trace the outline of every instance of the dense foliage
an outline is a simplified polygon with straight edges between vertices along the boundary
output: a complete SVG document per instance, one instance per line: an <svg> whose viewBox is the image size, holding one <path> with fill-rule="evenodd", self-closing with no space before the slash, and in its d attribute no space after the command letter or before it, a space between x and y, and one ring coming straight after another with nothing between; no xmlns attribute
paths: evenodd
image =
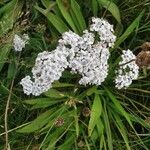
<svg viewBox="0 0 150 150"><path fill-rule="evenodd" d="M150 146L150 106L149 102L150 98L150 70L146 67L141 67L138 79L134 81L128 88L119 90L115 87L114 78L114 70L117 66L123 51L129 49L136 55L141 51L146 49L141 44L149 41L150 31L150 4L148 0L131 1L127 0L121 2L118 0L55 0L4 0L0 2L0 73L1 71L0 81L0 149L29 150L41 149L46 150L68 150L72 149L76 150L80 149L91 150L125 150L148 150ZM64 71L59 81L55 81L50 89L37 97L25 95L20 84L21 79L27 75L31 75L31 71L34 66L38 54L44 51L51 52L56 48L64 32L71 30L74 33L82 37L84 29L89 29L89 25L93 16L106 19L110 23L114 25L115 34L117 38L114 47L109 50L111 54L109 61L109 75L106 79L100 86L92 85L80 85L79 81L81 77L80 73L72 74L69 69ZM16 35L22 36L28 33L29 39L25 46L23 42L23 50L19 48L17 53L14 49L13 42ZM150 50L150 45L147 45L147 49Z"/></svg>

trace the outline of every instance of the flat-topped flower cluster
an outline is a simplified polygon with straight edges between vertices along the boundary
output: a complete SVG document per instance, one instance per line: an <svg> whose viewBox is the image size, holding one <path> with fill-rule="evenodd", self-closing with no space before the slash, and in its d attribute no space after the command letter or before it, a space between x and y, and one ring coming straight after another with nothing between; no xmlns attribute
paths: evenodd
<svg viewBox="0 0 150 150"><path fill-rule="evenodd" d="M23 48L25 48L25 46L28 42L29 40L29 36L26 34L22 34L24 35L20 36L16 34L14 35L13 44L14 49L16 52L21 51L22 51Z"/></svg>
<svg viewBox="0 0 150 150"><path fill-rule="evenodd" d="M132 82L132 80L134 80L138 78L139 70L139 66L136 64L135 59L136 61L136 56L131 52L133 51L128 50L124 51L126 50L123 50L123 54L121 55L122 61L119 62L119 68L116 72L117 75L115 80L116 86L116 88L120 89L124 88L129 87L129 86Z"/></svg>
<svg viewBox="0 0 150 150"><path fill-rule="evenodd" d="M20 83L23 87L23 91L28 95L32 94L33 95L37 96L51 88L54 81L59 80L62 75L62 73L65 69L70 68L72 73L77 73L81 75L81 79L79 80L79 84L84 85L101 85L105 80L108 74L108 67L109 69L108 60L110 55L109 48L113 47L116 40L116 36L114 34L113 26L109 24L106 20L98 18L92 18L92 23L90 26L89 31L87 30L83 31L83 35L81 36L71 31L63 33L62 38L58 41L58 45L54 51L50 52L45 51L38 54L37 59L36 57L35 65L32 69L33 77L27 76L22 79ZM116 87L119 89L123 87L128 87L130 84L132 79L136 79L137 75L137 71L133 72L133 68L137 65L132 62L128 65L119 68L115 82L116 82ZM123 61L119 64L129 61L133 58L133 54L127 60L128 54L133 52L128 50L127 54L123 51L124 56L122 56ZM128 74L124 74L124 71L128 66L130 71ZM128 78L125 76L130 76Z"/></svg>

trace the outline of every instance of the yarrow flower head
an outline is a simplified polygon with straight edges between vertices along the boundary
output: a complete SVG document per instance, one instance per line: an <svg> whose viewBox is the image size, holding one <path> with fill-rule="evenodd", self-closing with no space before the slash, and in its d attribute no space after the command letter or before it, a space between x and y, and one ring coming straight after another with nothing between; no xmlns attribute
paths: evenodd
<svg viewBox="0 0 150 150"><path fill-rule="evenodd" d="M132 80L134 80L138 78L139 70L139 68L135 61L136 60L136 56L132 53L132 51L128 49L129 50L124 51L126 50L123 51L122 57L121 55L122 60L123 61L119 62L119 69L116 71L117 75L115 80L116 88L121 89L121 88L125 88L129 87L132 82Z"/></svg>
<svg viewBox="0 0 150 150"><path fill-rule="evenodd" d="M13 46L15 51L22 51L23 48L25 48L25 46L28 42L29 40L29 36L27 34L23 34L21 38L19 35L15 34L14 37L13 42Z"/></svg>
<svg viewBox="0 0 150 150"><path fill-rule="evenodd" d="M68 65L67 58L68 54L65 48L63 47L57 47L54 51L50 52L45 51L41 53L39 53L37 58L36 59L35 65L32 70L33 77L33 81L31 81L31 77L27 76L21 80L20 84L23 86L24 93L25 93L28 95L32 94L36 96L40 95L41 93L46 92L50 87L51 89L52 83L56 80L60 80L58 79L62 76L62 72L66 69Z"/></svg>
<svg viewBox="0 0 150 150"><path fill-rule="evenodd" d="M101 85L102 81L103 83L106 77L107 77L108 67L108 61L107 63L109 56L109 50L101 45L102 44L97 44L92 46L87 49L86 50L86 51L81 49L77 52L76 53L75 57L70 61L69 66L71 69L73 73L78 73L82 75L82 77L79 82L79 84L85 85L89 84L96 85Z"/></svg>
<svg viewBox="0 0 150 150"><path fill-rule="evenodd" d="M33 77L32 78L33 81L31 81L31 77L28 76L21 80L21 84L24 91L27 95L32 94L37 96L51 88L54 81L59 80L62 75L62 73L66 68L70 68L72 73L77 73L82 76L78 84L87 85L87 84L94 85L101 85L104 81L108 74L108 70L109 48L112 47L115 41L115 37L113 33L113 27L107 22L103 20L100 26L99 24L100 20L97 18L94 19L98 21L97 26L94 20L91 26L91 31L87 30L83 31L83 35L81 36L71 31L66 32L62 34L62 38L58 41L58 45L54 51L50 52L45 51L39 54L36 60L35 65L32 70ZM98 32L100 37L98 41L96 40L94 31ZM106 30L104 32L99 30ZM98 26L98 28L95 27Z"/></svg>
<svg viewBox="0 0 150 150"><path fill-rule="evenodd" d="M71 72L73 73L77 73L81 75L82 75L82 77L79 82L79 84L85 85L89 84L94 85L101 85L102 81L103 83L106 77L107 77L108 67L109 50L106 45L100 42L95 42L95 35L87 30L86 29L83 33L83 36L81 37L71 31L67 32L63 34L63 39L59 40L59 43L63 44L63 46L70 47L68 60L69 64L69 68L71 68Z"/></svg>
<svg viewBox="0 0 150 150"><path fill-rule="evenodd" d="M97 18L93 17L92 19L92 23L90 27L90 31L94 31L98 33L100 37L100 41L105 44L109 47L113 47L114 45L115 40L116 42L116 35L115 37L114 32L113 25L109 24L108 21L107 21L102 18Z"/></svg>

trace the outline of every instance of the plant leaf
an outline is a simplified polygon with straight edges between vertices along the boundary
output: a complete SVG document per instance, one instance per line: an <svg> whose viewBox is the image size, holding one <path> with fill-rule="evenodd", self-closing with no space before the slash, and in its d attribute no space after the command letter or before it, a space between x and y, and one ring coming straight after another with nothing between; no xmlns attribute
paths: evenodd
<svg viewBox="0 0 150 150"><path fill-rule="evenodd" d="M119 23L121 24L120 12L118 7L113 1L105 0L98 0L99 4L106 8L109 12L110 11L113 16L118 22Z"/></svg>
<svg viewBox="0 0 150 150"><path fill-rule="evenodd" d="M103 118L106 131L108 146L109 150L113 150L113 144L111 143L113 143L111 130L110 125L110 123L109 118L107 113L106 104L104 104ZM105 102L104 101L104 103L105 103Z"/></svg>
<svg viewBox="0 0 150 150"><path fill-rule="evenodd" d="M52 109L50 110L49 110L43 113L39 116L33 121L28 125L18 130L18 132L23 133L30 133L40 129L41 128L48 122L50 117L54 110Z"/></svg>
<svg viewBox="0 0 150 150"><path fill-rule="evenodd" d="M123 34L123 35L119 37L115 44L115 45L113 49L119 46L129 35L133 32L136 27L137 29L137 25L138 26L141 19L145 11L144 9L139 15L131 24L126 30Z"/></svg>
<svg viewBox="0 0 150 150"><path fill-rule="evenodd" d="M8 79L12 79L16 73L16 68L17 70L15 62L11 62L13 63L9 64L7 76Z"/></svg>
<svg viewBox="0 0 150 150"><path fill-rule="evenodd" d="M61 98L65 97L65 95L57 90L55 89L49 89L48 91L43 94L47 96L47 97L56 98L58 99Z"/></svg>
<svg viewBox="0 0 150 150"><path fill-rule="evenodd" d="M126 145L127 150L131 150L130 146L129 145L129 141L127 136L127 132L123 123L122 122L121 117L120 119L119 115L112 111L112 113L114 117L114 122L116 125L120 133L123 138Z"/></svg>
<svg viewBox="0 0 150 150"><path fill-rule="evenodd" d="M99 95L95 94L95 96L94 101L92 106L90 119L88 127L88 135L91 136L93 130L98 121L99 118L102 112L102 106L101 101Z"/></svg>
<svg viewBox="0 0 150 150"><path fill-rule="evenodd" d="M33 105L31 109L43 108L48 107L54 105L63 101L64 100L57 100L53 98L39 98L35 99L31 99L23 101L27 104L32 105Z"/></svg>
<svg viewBox="0 0 150 150"><path fill-rule="evenodd" d="M70 7L68 3L64 4L66 3L61 0L56 0L58 6L63 16L73 30L74 32L78 33L78 31L69 13L69 9L71 9L67 7ZM69 6L64 6L67 5Z"/></svg>
<svg viewBox="0 0 150 150"><path fill-rule="evenodd" d="M79 120L76 108L74 111L74 117L75 123L76 135L78 138L79 134Z"/></svg>
<svg viewBox="0 0 150 150"><path fill-rule="evenodd" d="M68 137L67 137L63 144L59 146L57 150L67 150L71 149L73 144L74 144L75 139L75 135L73 134L72 134Z"/></svg>
<svg viewBox="0 0 150 150"><path fill-rule="evenodd" d="M87 96L89 96L96 92L97 91L97 87L96 86L92 86L94 87L88 89L86 93Z"/></svg>
<svg viewBox="0 0 150 150"><path fill-rule="evenodd" d="M92 2L91 6L92 4L92 9L94 16L97 16L98 10L98 5L97 0L92 0L91 4Z"/></svg>
<svg viewBox="0 0 150 150"><path fill-rule="evenodd" d="M63 33L66 31L70 30L69 29L65 23L63 22L61 18L60 18L56 15L50 12L46 13L44 12L46 11L38 6L35 6L36 9L44 15L45 15L50 22L58 31L58 32L62 34Z"/></svg>
<svg viewBox="0 0 150 150"><path fill-rule="evenodd" d="M49 0L41 0L41 2L45 8L49 8L54 2Z"/></svg>
<svg viewBox="0 0 150 150"><path fill-rule="evenodd" d="M123 116L124 116L130 125L132 127L133 127L130 117L128 114L121 105L120 103L112 93L105 87L105 89L109 97L112 101L114 104L116 108L122 115Z"/></svg>
<svg viewBox="0 0 150 150"><path fill-rule="evenodd" d="M4 45L4 46L0 48L0 71L1 71L4 65L6 59L10 51L11 47L11 45L9 44L8 44Z"/></svg>
<svg viewBox="0 0 150 150"><path fill-rule="evenodd" d="M13 0L11 1L4 6L0 12L0 14L3 13L2 17L0 19L0 37L1 37L5 34L11 29L13 28L13 25L14 23L17 19L22 8L23 4L23 2L21 1L15 0Z"/></svg>
<svg viewBox="0 0 150 150"><path fill-rule="evenodd" d="M85 20L82 14L80 7L76 1L75 0L71 0L71 7L74 13L76 18L77 18L78 25L80 28L80 30L81 32L86 29L86 25Z"/></svg>

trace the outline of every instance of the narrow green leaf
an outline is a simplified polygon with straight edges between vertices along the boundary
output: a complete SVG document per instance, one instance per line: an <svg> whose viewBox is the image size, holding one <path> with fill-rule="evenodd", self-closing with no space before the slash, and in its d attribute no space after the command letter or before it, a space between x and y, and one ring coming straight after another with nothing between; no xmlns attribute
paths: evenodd
<svg viewBox="0 0 150 150"><path fill-rule="evenodd" d="M120 12L118 7L113 1L105 0L98 0L99 4L106 8L109 12L110 11L113 16L118 22L119 23L121 24Z"/></svg>
<svg viewBox="0 0 150 150"><path fill-rule="evenodd" d="M63 33L69 30L69 29L65 23L63 22L61 18L60 18L56 15L50 12L46 13L45 14L45 10L37 6L35 6L36 9L44 15L45 15L50 22L58 31L58 32L62 34Z"/></svg>
<svg viewBox="0 0 150 150"><path fill-rule="evenodd" d="M68 137L67 138L62 145L59 146L57 150L67 150L71 149L74 143L75 139L76 138L74 134L72 134Z"/></svg>
<svg viewBox="0 0 150 150"><path fill-rule="evenodd" d="M55 150L55 146L58 141L59 137L61 137L66 130L65 126L67 125L63 126L62 126L58 128L51 133L49 135L46 140L46 143L48 143L48 147L45 149L50 150Z"/></svg>
<svg viewBox="0 0 150 150"><path fill-rule="evenodd" d="M43 94L47 96L47 97L56 98L58 99L61 98L65 97L65 95L57 90L55 89L49 89L48 91Z"/></svg>
<svg viewBox="0 0 150 150"><path fill-rule="evenodd" d="M3 83L0 83L0 88L1 94L6 95L8 96L10 92L10 88L9 90ZM18 98L12 91L11 96L12 100L14 97L14 99L18 99Z"/></svg>
<svg viewBox="0 0 150 150"><path fill-rule="evenodd" d="M76 135L78 138L79 134L79 120L77 112L77 110L78 109L74 110L74 115L75 123Z"/></svg>
<svg viewBox="0 0 150 150"><path fill-rule="evenodd" d="M91 141L94 141L98 139L99 137L98 133L96 129L97 128L94 128L90 138L93 140Z"/></svg>
<svg viewBox="0 0 150 150"><path fill-rule="evenodd" d="M94 16L97 16L98 10L98 5L97 0L92 0L91 4L92 2L91 6L92 4L92 9Z"/></svg>
<svg viewBox="0 0 150 150"><path fill-rule="evenodd" d="M91 136L93 130L98 121L99 118L102 112L102 106L101 101L99 95L95 94L95 96L94 101L92 106L90 119L88 127L88 135Z"/></svg>
<svg viewBox="0 0 150 150"><path fill-rule="evenodd" d="M14 5L17 1L18 0L13 0L9 2L2 7L0 9L0 16L6 12L11 10L12 9L12 5Z"/></svg>
<svg viewBox="0 0 150 150"><path fill-rule="evenodd" d="M48 0L41 0L41 2L45 8L47 8L51 7L51 5L55 2Z"/></svg>
<svg viewBox="0 0 150 150"><path fill-rule="evenodd" d="M104 135L103 133L100 139L100 150L102 150L104 146L104 140L105 142Z"/></svg>
<svg viewBox="0 0 150 150"><path fill-rule="evenodd" d="M71 17L73 21L75 26L76 26L77 30L77 33L80 35L84 34L83 33L83 31L79 25L78 20L73 10L71 8L69 11Z"/></svg>
<svg viewBox="0 0 150 150"><path fill-rule="evenodd" d="M79 27L80 25L80 30L82 31L86 29L86 25L85 20L82 14L81 9L77 2L75 0L71 0L71 8L73 11L77 19L78 25Z"/></svg>
<svg viewBox="0 0 150 150"><path fill-rule="evenodd" d="M55 6L57 5L56 2L47 0L41 0L42 3L45 8L46 8L45 13L46 14L52 10L53 10L55 14L59 17L60 16L56 14L56 7Z"/></svg>
<svg viewBox="0 0 150 150"><path fill-rule="evenodd" d="M0 37L1 37L5 34L11 29L13 28L13 25L19 16L19 14L21 10L23 5L23 1L13 0L7 4L5 4L9 6L4 6L4 8L0 13L3 13L2 17L0 19Z"/></svg>
<svg viewBox="0 0 150 150"><path fill-rule="evenodd" d="M63 101L64 100L57 100L53 98L39 98L35 99L32 99L23 101L27 104L32 105L33 105L31 109L43 108L51 106L59 103Z"/></svg>
<svg viewBox="0 0 150 150"><path fill-rule="evenodd" d="M53 112L52 108L51 110L49 110L45 112L39 116L33 121L28 125L18 130L18 132L23 133L30 133L40 129L41 128L48 122L50 117Z"/></svg>
<svg viewBox="0 0 150 150"><path fill-rule="evenodd" d="M120 103L112 93L105 87L105 89L109 97L112 101L114 104L116 108L122 115L123 116L124 116L132 128L133 126L131 120L128 114L121 105Z"/></svg>
<svg viewBox="0 0 150 150"><path fill-rule="evenodd" d="M17 70L15 62L11 62L13 63L9 64L7 76L8 79L12 79L14 76L16 72L16 68Z"/></svg>
<svg viewBox="0 0 150 150"><path fill-rule="evenodd" d="M74 84L66 83L62 83L58 81L57 81L53 83L52 87L55 88L59 88L70 87L74 87L75 85Z"/></svg>
<svg viewBox="0 0 150 150"><path fill-rule="evenodd" d="M89 96L93 94L97 91L97 87L96 86L92 86L94 87L88 89L86 92L87 96Z"/></svg>
<svg viewBox="0 0 150 150"><path fill-rule="evenodd" d="M48 142L49 140L49 144L47 148L48 150L52 150L56 148L56 146L55 146L58 141L62 138L65 133L67 133L73 123L68 123L70 122L66 123L62 126L58 128L52 133L51 133L47 139Z"/></svg>
<svg viewBox="0 0 150 150"><path fill-rule="evenodd" d="M107 138L107 142L109 150L113 150L113 144L111 143L113 143L111 130L110 125L109 116L108 116L105 102L104 101L104 105L103 118L106 131Z"/></svg>
<svg viewBox="0 0 150 150"><path fill-rule="evenodd" d="M84 139L86 147L86 150L91 150L90 145L89 141L88 143L87 135L86 137L84 133Z"/></svg>
<svg viewBox="0 0 150 150"><path fill-rule="evenodd" d="M7 44L1 47L0 48L0 71L1 71L7 58L11 48L11 45L9 44Z"/></svg>
<svg viewBox="0 0 150 150"><path fill-rule="evenodd" d="M137 25L138 26L141 19L145 11L144 9L139 15L131 24L126 30L123 34L123 35L119 37L115 44L114 48L118 47L129 35L133 32L136 27L137 29Z"/></svg>
<svg viewBox="0 0 150 150"><path fill-rule="evenodd" d="M97 126L97 129L98 135L100 139L100 150L103 148L104 144L104 123L103 123L101 118L99 118L96 126Z"/></svg>
<svg viewBox="0 0 150 150"><path fill-rule="evenodd" d="M130 146L129 145L129 141L127 136L127 132L123 123L122 122L121 117L120 119L119 115L114 112L112 112L112 113L114 117L114 122L116 125L122 137L123 138L126 145L127 150L131 150Z"/></svg>
<svg viewBox="0 0 150 150"><path fill-rule="evenodd" d="M56 146L55 146L57 142L59 142L61 138L65 135L72 126L73 122L69 121L68 122L64 121L66 122L61 126L55 130L52 131L46 139L44 143L47 143L48 144L47 149L48 150L52 150L56 148Z"/></svg>
<svg viewBox="0 0 150 150"><path fill-rule="evenodd" d="M42 133L44 131L46 131L54 126L54 124L57 118L62 118L60 117L64 118L64 119L66 123L65 115L67 114L67 118L68 120L68 116L72 113L69 112L71 111L67 112L70 114L68 115L69 114L65 113L67 110L65 105L61 105L58 109L58 106L53 109L55 109L51 115L47 124L42 128L41 128L39 132Z"/></svg>
<svg viewBox="0 0 150 150"><path fill-rule="evenodd" d="M97 124L96 124L99 137L101 137L101 136L103 133L104 129L104 125L101 119L102 118L99 118Z"/></svg>
<svg viewBox="0 0 150 150"><path fill-rule="evenodd" d="M67 7L71 7L69 5L69 3L66 3L61 0L56 0L58 6L63 16L73 30L74 32L78 33L78 31L69 13L69 9L71 9ZM67 5L69 6L66 6Z"/></svg>

